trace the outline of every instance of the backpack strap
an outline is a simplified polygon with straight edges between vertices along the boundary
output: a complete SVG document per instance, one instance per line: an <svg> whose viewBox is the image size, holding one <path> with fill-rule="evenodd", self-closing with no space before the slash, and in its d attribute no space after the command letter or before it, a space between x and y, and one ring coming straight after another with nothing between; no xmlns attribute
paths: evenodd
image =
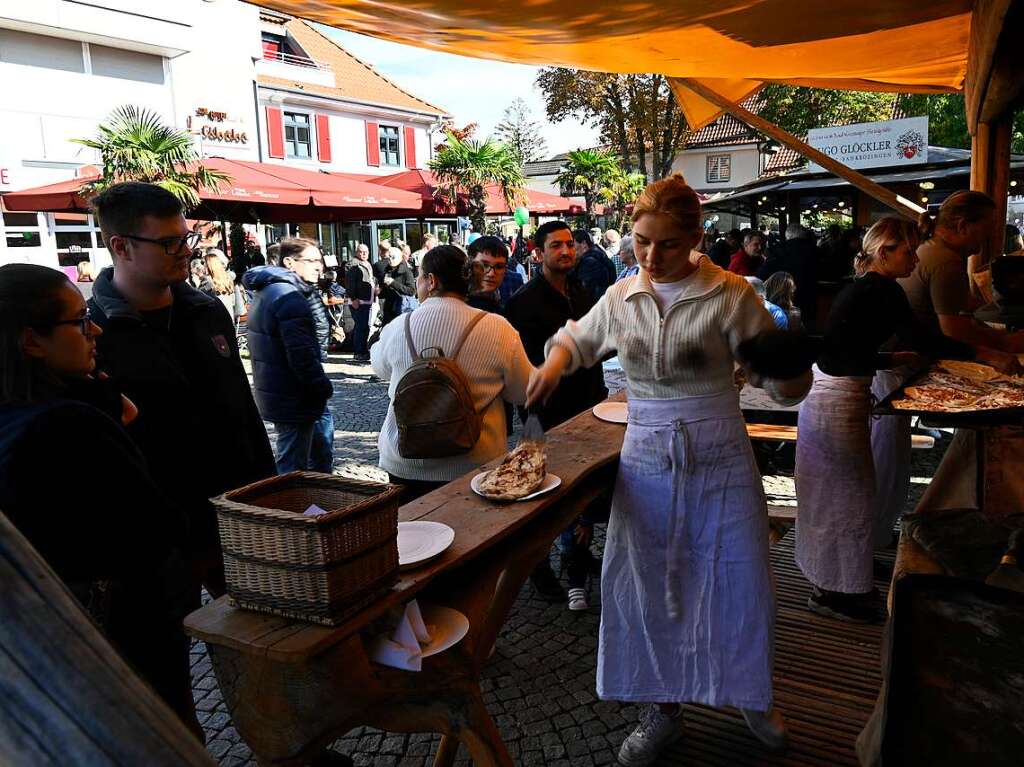
<svg viewBox="0 0 1024 767"><path fill-rule="evenodd" d="M455 345L451 355L451 360L457 360L459 354L465 342L472 331L479 322L487 315L486 311L480 310L470 321Z"/></svg>
<svg viewBox="0 0 1024 767"><path fill-rule="evenodd" d="M404 316L404 328L408 349L414 362L420 359L420 355L416 350L411 333L411 326L410 324L412 313L406 313Z"/></svg>

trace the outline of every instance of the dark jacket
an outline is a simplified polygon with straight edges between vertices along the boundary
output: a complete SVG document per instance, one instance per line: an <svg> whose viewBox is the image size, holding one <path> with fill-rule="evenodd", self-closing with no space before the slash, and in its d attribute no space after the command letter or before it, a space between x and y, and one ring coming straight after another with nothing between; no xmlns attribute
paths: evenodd
<svg viewBox="0 0 1024 767"><path fill-rule="evenodd" d="M321 365L328 338L321 343L309 298L311 294L321 303L318 290L287 269L267 266L255 268L245 274L244 283L255 295L247 320L249 350L251 356L256 402L265 420L283 423L301 423L315 421L321 414L334 389Z"/></svg>
<svg viewBox="0 0 1024 767"><path fill-rule="evenodd" d="M373 267L367 262L361 262L353 259L346 272L346 289L348 296L352 299L363 301L373 300L374 294Z"/></svg>
<svg viewBox="0 0 1024 767"><path fill-rule="evenodd" d="M789 273L793 277L796 289L793 302L801 311L804 324L809 328L813 327L817 307L818 249L812 238L801 237L787 240L769 253L768 257L757 273L760 279L765 280L773 274L780 271Z"/></svg>
<svg viewBox="0 0 1024 767"><path fill-rule="evenodd" d="M187 542L185 515L156 488L140 453L119 424L92 406L64 398L26 406L0 406L0 508L67 585L87 602L89 581L107 580L102 607L95 616L108 639L176 712L183 716L189 708L188 642L181 628L185 615L198 606L198 592L193 604L188 570L180 552Z"/></svg>
<svg viewBox="0 0 1024 767"><path fill-rule="evenodd" d="M383 285L382 294L384 298L383 317L385 324L402 313L403 297L412 296L416 293L416 281L412 269L409 264L404 261L393 267L389 266L386 272L386 276L391 277L392 281L390 285Z"/></svg>
<svg viewBox="0 0 1024 767"><path fill-rule="evenodd" d="M603 250L595 246L580 258L574 270L575 276L590 295L593 303L597 302L607 289L611 285L616 281L615 265Z"/></svg>
<svg viewBox="0 0 1024 767"><path fill-rule="evenodd" d="M93 319L104 331L97 339L97 364L139 408L139 416L127 429L145 458L159 490L184 509L190 519L193 546L207 551L218 546L215 512L208 498L276 473L273 454L237 349L234 326L223 304L182 283L171 287L174 297L167 326L155 323L152 315L142 316L118 293L112 282L113 269L107 268L99 275L89 304Z"/></svg>
<svg viewBox="0 0 1024 767"><path fill-rule="evenodd" d="M712 262L724 270L728 270L732 256L735 251L734 247L730 245L729 241L723 238L716 241L709 250L708 255Z"/></svg>
<svg viewBox="0 0 1024 767"><path fill-rule="evenodd" d="M527 284L508 300L505 306L505 316L520 335L526 352L532 364L540 366L545 360L544 347L546 342L571 319L579 320L595 305L589 294L579 283L570 278L568 285L568 297L557 291L540 272ZM602 366L598 364L591 368L584 368L563 379L549 401L538 413L545 429L551 428L604 400L609 395L604 383Z"/></svg>

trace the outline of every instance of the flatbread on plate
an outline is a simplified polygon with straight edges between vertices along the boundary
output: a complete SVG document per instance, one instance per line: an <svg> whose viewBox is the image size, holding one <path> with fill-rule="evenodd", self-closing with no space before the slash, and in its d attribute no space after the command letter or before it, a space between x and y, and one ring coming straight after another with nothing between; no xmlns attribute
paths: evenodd
<svg viewBox="0 0 1024 767"><path fill-rule="evenodd" d="M486 473L479 484L479 493L493 500L517 500L536 491L546 478L546 458L542 443L534 441L523 441L506 456L498 467Z"/></svg>

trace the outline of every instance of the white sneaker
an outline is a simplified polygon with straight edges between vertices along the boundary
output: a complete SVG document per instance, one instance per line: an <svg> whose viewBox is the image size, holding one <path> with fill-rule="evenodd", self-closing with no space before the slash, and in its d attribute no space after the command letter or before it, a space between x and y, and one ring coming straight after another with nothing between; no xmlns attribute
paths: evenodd
<svg viewBox="0 0 1024 767"><path fill-rule="evenodd" d="M665 748L683 737L682 707L674 717L663 713L657 705L652 705L642 711L639 725L624 741L618 754L618 763L627 767L644 767L653 763Z"/></svg>
<svg viewBox="0 0 1024 767"><path fill-rule="evenodd" d="M568 592L568 609L571 611L583 611L589 609L586 590L582 588L570 588Z"/></svg>
<svg viewBox="0 0 1024 767"><path fill-rule="evenodd" d="M761 712L743 709L741 711L750 731L773 753L784 751L787 747L788 743L787 729L785 721L778 709L773 708L766 712Z"/></svg>

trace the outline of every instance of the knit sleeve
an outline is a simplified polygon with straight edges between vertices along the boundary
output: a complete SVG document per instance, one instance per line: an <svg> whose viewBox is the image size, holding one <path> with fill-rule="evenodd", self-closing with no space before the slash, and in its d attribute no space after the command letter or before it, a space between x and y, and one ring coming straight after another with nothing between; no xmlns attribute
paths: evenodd
<svg viewBox="0 0 1024 767"><path fill-rule="evenodd" d="M526 400L526 390L531 374L535 369L528 357L518 333L508 322L502 319L502 346L507 350L504 375L505 380L502 395L504 400L516 405L524 405Z"/></svg>
<svg viewBox="0 0 1024 767"><path fill-rule="evenodd" d="M750 285L744 282L729 285L728 289L735 292L728 304L731 310L726 312L724 328L734 359L738 359L738 348L741 343L754 337L763 331L775 329L774 321L761 300Z"/></svg>
<svg viewBox="0 0 1024 767"><path fill-rule="evenodd" d="M552 346L563 346L571 355L570 365L566 370L564 375L569 375L582 367L589 368L595 365L616 348L611 329L613 325L612 310L615 302L621 300L618 296L618 290L605 293L588 313L578 321L570 321L545 344L545 356L549 353Z"/></svg>
<svg viewBox="0 0 1024 767"><path fill-rule="evenodd" d="M733 308L726 321L725 330L734 359L739 359L738 349L740 344L765 332L775 332L774 321L761 300L749 284L736 284L737 294L734 298ZM753 386L764 389L774 401L787 406L795 405L805 397L811 386L812 377L808 369L794 379L780 380L758 376L747 370L748 379Z"/></svg>

